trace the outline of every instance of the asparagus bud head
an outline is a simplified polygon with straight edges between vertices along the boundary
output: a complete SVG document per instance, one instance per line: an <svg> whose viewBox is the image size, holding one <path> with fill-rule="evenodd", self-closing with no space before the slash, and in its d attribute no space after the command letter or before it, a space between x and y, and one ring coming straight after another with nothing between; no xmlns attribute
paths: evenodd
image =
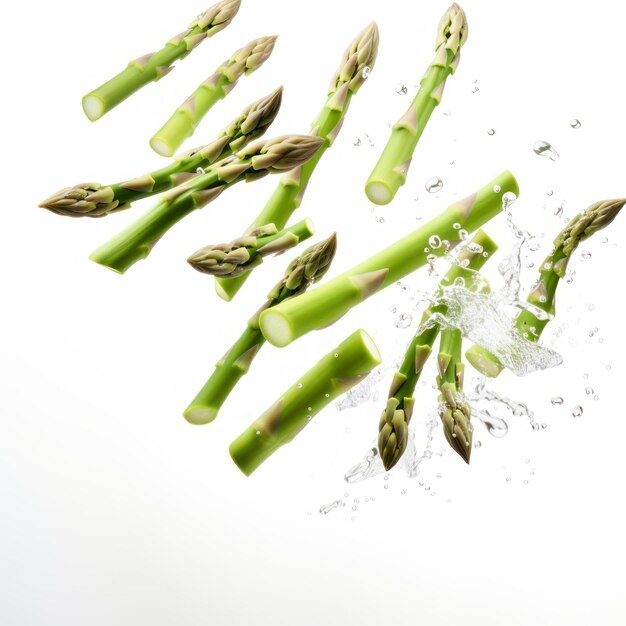
<svg viewBox="0 0 626 626"><path fill-rule="evenodd" d="M443 424L443 428L446 439L452 448L469 464L471 455L473 427L470 422L471 414L471 409L464 399L462 394L456 391L455 385L451 383L446 383L441 386L442 400L438 410L440 418Z"/></svg>
<svg viewBox="0 0 626 626"><path fill-rule="evenodd" d="M240 8L241 0L225 0L214 5L199 15L189 26L190 30L197 28L204 30L210 30L212 35L227 27L235 17Z"/></svg>
<svg viewBox="0 0 626 626"><path fill-rule="evenodd" d="M117 209L121 209L113 191L110 187L103 187L98 183L82 183L71 187L63 189L41 202L39 206L63 216L76 217L88 216L93 217L102 217Z"/></svg>
<svg viewBox="0 0 626 626"><path fill-rule="evenodd" d="M442 45L451 52L452 58L456 55L467 40L468 32L468 25L465 13L458 4L453 3L444 14L439 22L435 50L439 50Z"/></svg>

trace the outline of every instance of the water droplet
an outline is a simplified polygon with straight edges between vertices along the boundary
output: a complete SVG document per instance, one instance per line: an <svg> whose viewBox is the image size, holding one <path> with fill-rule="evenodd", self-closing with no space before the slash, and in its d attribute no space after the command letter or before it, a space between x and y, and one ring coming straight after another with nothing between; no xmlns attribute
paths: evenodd
<svg viewBox="0 0 626 626"><path fill-rule="evenodd" d="M302 388L303 384L302 386L302 383L297 383L297 388Z"/></svg>
<svg viewBox="0 0 626 626"><path fill-rule="evenodd" d="M396 318L395 323L396 328L403 329L408 328L411 324L413 320L412 316L410 314L402 313Z"/></svg>
<svg viewBox="0 0 626 626"><path fill-rule="evenodd" d="M429 238L429 244L432 249L437 249L442 246L442 242L439 236L435 235L434 235Z"/></svg>
<svg viewBox="0 0 626 626"><path fill-rule="evenodd" d="M611 365L609 364L608 363L605 367L606 371L610 371L611 369Z"/></svg>
<svg viewBox="0 0 626 626"><path fill-rule="evenodd" d="M554 194L553 190L548 190L547 193L548 196L553 196L553 192Z"/></svg>
<svg viewBox="0 0 626 626"><path fill-rule="evenodd" d="M361 140L359 137L355 137L355 139L353 140L353 144L356 148L357 147L361 146Z"/></svg>
<svg viewBox="0 0 626 626"><path fill-rule="evenodd" d="M328 393L326 393L325 396L326 398L330 398L330 394Z"/></svg>
<svg viewBox="0 0 626 626"><path fill-rule="evenodd" d="M602 243L605 244L609 242L608 237L603 237L602 239Z"/></svg>
<svg viewBox="0 0 626 626"><path fill-rule="evenodd" d="M551 403L556 406L561 406L564 402L564 401L563 397L559 396L556 396L551 399Z"/></svg>
<svg viewBox="0 0 626 626"><path fill-rule="evenodd" d="M538 431L540 429L540 425L537 423L533 423L532 426L533 431Z"/></svg>
<svg viewBox="0 0 626 626"><path fill-rule="evenodd" d="M572 411L572 413L573 417L578 418L582 416L583 414L583 408L580 406L576 406Z"/></svg>
<svg viewBox="0 0 626 626"><path fill-rule="evenodd" d="M450 116L451 112L449 110L445 110L443 113L444 116Z"/></svg>
<svg viewBox="0 0 626 626"><path fill-rule="evenodd" d="M476 415L485 426L490 435L496 438L502 438L506 436L508 432L508 425L503 419L493 416L487 411L475 411Z"/></svg>
<svg viewBox="0 0 626 626"><path fill-rule="evenodd" d="M599 395L594 395L593 399L594 401L598 401L599 399Z"/></svg>
<svg viewBox="0 0 626 626"><path fill-rule="evenodd" d="M510 483L511 482L511 478L509 477L507 477L506 480L507 483Z"/></svg>
<svg viewBox="0 0 626 626"><path fill-rule="evenodd" d="M196 173L200 175L204 175L206 173L203 167L198 167L196 171Z"/></svg>
<svg viewBox="0 0 626 626"><path fill-rule="evenodd" d="M482 444L482 442L480 441L476 441L474 444L474 448L479 449L477 448L481 448Z"/></svg>
<svg viewBox="0 0 626 626"><path fill-rule="evenodd" d="M491 136L495 135L495 130L492 128L487 131L487 132L489 136Z"/></svg>
<svg viewBox="0 0 626 626"><path fill-rule="evenodd" d="M362 71L362 77L363 79L367 79L370 75L371 73L371 69L369 66L365 66Z"/></svg>
<svg viewBox="0 0 626 626"><path fill-rule="evenodd" d="M540 249L540 245L537 243L533 244L532 244L529 249L534 252L538 251Z"/></svg>
<svg viewBox="0 0 626 626"><path fill-rule="evenodd" d="M555 216L560 217L563 213L564 208L562 204L555 208L554 213Z"/></svg>
<svg viewBox="0 0 626 626"><path fill-rule="evenodd" d="M406 95L408 92L408 88L402 83L398 83L395 88L396 93L400 95Z"/></svg>
<svg viewBox="0 0 626 626"><path fill-rule="evenodd" d="M397 308L395 306L391 306L393 307L390 307L390 311L391 313L395 313L397 312Z"/></svg>
<svg viewBox="0 0 626 626"><path fill-rule="evenodd" d="M465 286L465 279L462 277L457 277L454 281L454 286L457 287L464 288Z"/></svg>
<svg viewBox="0 0 626 626"><path fill-rule="evenodd" d="M594 389L591 387L589 386L585 388L585 393L588 395L593 395L594 393Z"/></svg>
<svg viewBox="0 0 626 626"><path fill-rule="evenodd" d="M547 423L542 423L541 426L542 429L547 429Z"/></svg>
<svg viewBox="0 0 626 626"><path fill-rule="evenodd" d="M495 185L493 188L493 191L496 193L500 193L501 191L501 187L499 185Z"/></svg>
<svg viewBox="0 0 626 626"><path fill-rule="evenodd" d="M426 181L425 185L425 189L430 193L436 193L443 188L443 182L440 177L434 176Z"/></svg>
<svg viewBox="0 0 626 626"><path fill-rule="evenodd" d="M453 223L453 228L457 230L459 230L461 228L461 224L457 222Z"/></svg>
<svg viewBox="0 0 626 626"><path fill-rule="evenodd" d="M582 258L586 260L590 259L592 255L591 254L589 251L583 251L581 254Z"/></svg>
<svg viewBox="0 0 626 626"><path fill-rule="evenodd" d="M472 93L477 93L479 91L479 87L475 85L472 89Z"/></svg>
<svg viewBox="0 0 626 626"><path fill-rule="evenodd" d="M261 431L257 430L256 430L255 434L258 436L262 435L261 434Z"/></svg>
<svg viewBox="0 0 626 626"><path fill-rule="evenodd" d="M468 250L473 253L478 254L483 252L483 246L477 243L469 243L467 247Z"/></svg>
<svg viewBox="0 0 626 626"><path fill-rule="evenodd" d="M469 234L467 230L463 229L462 229L460 230L459 231L459 236L462 241L464 241L468 238ZM469 259L468 262L469 264Z"/></svg>
<svg viewBox="0 0 626 626"><path fill-rule="evenodd" d="M512 192L507 192L503 195L502 199L502 203L503 207L505 210L509 208L517 199L516 193Z"/></svg>
<svg viewBox="0 0 626 626"><path fill-rule="evenodd" d="M559 160L559 155L552 145L546 141L542 140L538 140L533 146L533 150L537 155L542 156L547 156L551 160L555 162Z"/></svg>
<svg viewBox="0 0 626 626"><path fill-rule="evenodd" d="M575 119L570 120L570 125L572 129L578 129L581 127L581 123L578 119L574 118Z"/></svg>

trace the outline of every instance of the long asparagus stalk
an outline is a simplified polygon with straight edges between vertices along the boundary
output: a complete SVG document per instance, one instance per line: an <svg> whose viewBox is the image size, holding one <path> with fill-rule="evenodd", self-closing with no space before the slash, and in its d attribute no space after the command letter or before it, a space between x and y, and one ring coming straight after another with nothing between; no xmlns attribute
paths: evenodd
<svg viewBox="0 0 626 626"><path fill-rule="evenodd" d="M101 217L129 208L135 201L167 191L188 180L190 176L231 155L242 148L254 139L262 136L274 120L280 109L282 97L282 86L271 94L249 106L223 130L213 142L180 155L170 164L158 170L123 182L104 185L97 183L85 183L61 190L43 201L39 206L61 215L72 217Z"/></svg>
<svg viewBox="0 0 626 626"><path fill-rule="evenodd" d="M324 142L314 157L305 164L284 176L262 211L252 224L251 228L273 223L280 229L284 227L293 213L301 204L306 188L317 165L326 151L332 144L339 132L353 95L357 93L365 81L376 60L379 38L378 27L372 23L357 36L344 53L340 65L331 82L326 103L312 126L312 134L321 138ZM228 301L232 300L247 279L248 275L226 279L220 278L216 279L216 290L219 296Z"/></svg>
<svg viewBox="0 0 626 626"><path fill-rule="evenodd" d="M232 458L242 472L248 476L282 446L290 442L309 422L318 413L336 398L364 379L381 361L379 352L373 341L365 331L358 330L322 359L305 374L290 388L260 417L254 422L230 445L229 450Z"/></svg>
<svg viewBox="0 0 626 626"><path fill-rule="evenodd" d="M554 249L541 266L538 281L528 296L527 302L546 314L539 317L530 310L521 310L516 319L515 328L527 341L538 342L544 329L556 311L556 292L560 281L565 275L571 256L581 242L611 224L626 203L626 199L615 199L598 202L588 207L586 211L574 217L554 241ZM485 376L495 378L500 374L504 367L498 356L475 344L466 353L467 360Z"/></svg>
<svg viewBox="0 0 626 626"><path fill-rule="evenodd" d="M425 365L432 352L433 345L440 331L440 324L430 319L437 314L445 314L447 307L442 302L426 309L423 315L419 331L410 342L399 370L394 375L390 388L386 408L382 413L379 425L378 447L384 467L388 471L397 463L406 450L408 439L408 428L413 412L415 401L413 394ZM476 274L497 250L497 245L484 231L479 230L468 244L463 247L457 257L458 265L453 265L441 281L434 300L441 297L444 288L453 285L457 279L462 279L466 288L473 289Z"/></svg>
<svg viewBox="0 0 626 626"><path fill-rule="evenodd" d="M263 37L252 41L237 51L215 71L213 75L203 82L185 102L180 106L163 126L150 140L151 147L159 154L163 156L172 156L187 138L191 136L200 122L213 106L233 89L242 75L249 75L259 68L269 57L273 50L276 37Z"/></svg>
<svg viewBox="0 0 626 626"><path fill-rule="evenodd" d="M511 172L505 171L474 195L453 204L440 215L412 233L343 274L298 297L287 301L262 314L260 320L261 330L271 344L282 347L309 332L332 324L354 307L369 297L426 264L428 260L429 239L436 235L439 239L451 241L460 239L459 230L473 232L502 211L502 196L509 191L518 194L519 188ZM445 253L445 246L439 246L433 253Z"/></svg>
<svg viewBox="0 0 626 626"><path fill-rule="evenodd" d="M464 369L461 356L463 336L458 329L447 328L441 331L440 349L437 359L439 374L437 378L437 383L441 393L440 397L439 414L443 424L444 434L451 447L469 464L471 455L473 428L470 421L471 417L471 409L463 395Z"/></svg>
<svg viewBox="0 0 626 626"><path fill-rule="evenodd" d="M273 224L255 229L245 236L226 244L219 244L207 246L199 250L188 258L188 263L199 272L216 276L238 276L251 270L262 263L265 256L282 254L287 250L294 247L314 234L314 227L311 220L307 219L279 232Z"/></svg>
<svg viewBox="0 0 626 626"><path fill-rule="evenodd" d="M226 354L216 365L213 373L204 386L184 412L184 417L192 424L207 424L215 419L221 407L243 375L248 372L253 360L265 341L258 325L258 319L260 312L304 291L312 284L320 280L328 270L336 252L336 237L333 233L331 237L309 248L290 263L283 278L268 295L268 300L248 322L246 329Z"/></svg>
<svg viewBox="0 0 626 626"><path fill-rule="evenodd" d="M251 144L238 153L210 166L204 174L200 174L166 194L158 204L114 238L93 252L90 258L96 262L122 274L136 262L147 257L158 240L172 227L187 215L211 202L227 188L239 182L256 180L268 174L283 172L298 166L312 156L321 144L321 139L306 135L290 135L268 140L260 140Z"/></svg>
<svg viewBox="0 0 626 626"><path fill-rule="evenodd" d="M465 13L455 2L446 12L440 20L435 47L436 53L434 60L421 80L418 93L407 111L393 127L391 136L367 182L365 190L370 201L383 205L392 201L400 187L405 184L408 171L415 149L433 111L440 104L447 77L454 73L460 60L460 49L467 39L468 29Z"/></svg>
<svg viewBox="0 0 626 626"><path fill-rule="evenodd" d="M206 38L210 37L228 26L239 10L241 0L224 0L211 7L192 21L187 30L175 36L158 52L150 53L130 62L124 70L107 82L83 97L82 104L85 113L91 121L95 121L148 83L159 80L173 69L174 62L185 57Z"/></svg>

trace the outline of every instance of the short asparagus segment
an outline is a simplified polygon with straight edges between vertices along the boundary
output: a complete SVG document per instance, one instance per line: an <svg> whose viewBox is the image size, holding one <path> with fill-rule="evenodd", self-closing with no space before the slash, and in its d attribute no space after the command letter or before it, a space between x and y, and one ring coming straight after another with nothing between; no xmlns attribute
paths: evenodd
<svg viewBox="0 0 626 626"><path fill-rule="evenodd" d="M151 147L160 155L169 157L173 155L187 138L191 136L200 122L213 106L233 89L242 75L249 75L259 68L269 57L273 50L276 37L263 37L252 41L242 48L238 50L209 77L194 92L174 113L158 132L150 140Z"/></svg>
<svg viewBox="0 0 626 626"><path fill-rule="evenodd" d="M469 233L475 231L503 210L502 199L504 194L511 192L517 195L519 191L516 180L510 172L505 171L474 195L454 203L445 211L422 227L348 271L299 297L285 302L263 313L260 320L261 329L269 342L278 347L283 347L311 331L329 326L366 299L426 264L430 253L446 253L446 245L427 253L432 246L429 241L435 234L439 239L451 242L460 240L459 232L463 229Z"/></svg>
<svg viewBox="0 0 626 626"><path fill-rule="evenodd" d="M460 49L467 39L468 27L464 12L455 2L446 12L440 20L435 48L436 56L421 81L419 90L408 110L392 129L392 133L366 185L366 193L371 202L383 205L392 201L400 187L405 184L408 172L415 149L432 113L440 103L447 78L454 73L460 60Z"/></svg>
<svg viewBox="0 0 626 626"><path fill-rule="evenodd" d="M584 212L574 217L554 241L554 249L542 264L538 280L527 298L528 303L545 313L539 317L530 310L522 310L516 318L515 329L530 342L538 342L544 329L556 312L556 292L560 281L565 275L571 256L581 242L611 224L626 203L626 199L612 199L598 202L592 205ZM498 356L475 344L466 353L467 360L485 376L495 378L505 369Z"/></svg>
<svg viewBox="0 0 626 626"><path fill-rule="evenodd" d="M439 374L437 378L437 383L441 393L440 397L439 414L443 424L444 435L452 448L469 464L471 455L473 428L470 421L471 417L471 409L463 395L464 366L462 362L462 344L463 338L460 330L447 328L441 331L440 349L437 360Z"/></svg>
<svg viewBox="0 0 626 626"><path fill-rule="evenodd" d="M282 86L271 94L249 106L223 130L213 142L180 155L170 164L158 170L123 182L104 185L97 183L85 183L61 190L43 201L39 206L61 215L72 217L103 217L115 212L130 208L133 202L167 191L188 180L190 176L208 167L215 162L230 156L254 139L262 136L274 120L280 109L282 97Z"/></svg>
<svg viewBox="0 0 626 626"><path fill-rule="evenodd" d="M240 8L240 0L224 0L211 7L192 21L187 30L175 36L158 52L148 54L130 62L124 70L107 82L83 97L82 103L85 114L91 121L95 121L144 86L153 81L157 81L172 70L174 62L185 57L205 39L228 27Z"/></svg>
<svg viewBox="0 0 626 626"><path fill-rule="evenodd" d="M239 182L256 180L268 174L283 172L298 166L312 156L321 144L321 139L306 135L292 135L254 142L235 155L211 165L204 174L200 174L166 194L158 204L117 236L92 253L90 259L117 272L123 273L136 262L147 257L158 240L172 227L187 215L213 201L227 188Z"/></svg>
<svg viewBox="0 0 626 626"><path fill-rule="evenodd" d="M319 162L326 151L332 144L339 132L353 95L357 93L365 81L376 60L379 38L378 27L372 23L357 36L345 52L339 68L331 81L326 104L312 125L312 134L325 140L314 157L302 166L284 176L262 211L252 224L251 228L273 223L280 229L284 227L293 213L300 205L307 186ZM216 278L216 290L219 296L228 301L232 300L249 276L244 275L233 278Z"/></svg>
<svg viewBox="0 0 626 626"><path fill-rule="evenodd" d="M254 422L230 445L229 450L232 458L242 472L249 476L265 461L282 446L290 442L309 422L318 413L336 398L346 392L361 381L381 362L380 353L370 336L364 330L358 330L323 358L305 374L290 388L260 417Z"/></svg>
<svg viewBox="0 0 626 626"><path fill-rule="evenodd" d="M336 237L333 233L331 237L309 248L290 263L283 278L268 295L268 300L249 321L246 328L240 337L221 360L216 364L214 372L202 389L184 412L184 417L192 424L205 424L214 420L223 404L233 390L240 379L248 372L253 360L265 341L258 325L259 312L267 309L288 298L303 292L312 284L320 280L328 270L336 252Z"/></svg>
<svg viewBox="0 0 626 626"><path fill-rule="evenodd" d="M282 254L287 250L294 247L314 234L314 227L311 220L307 219L279 232L274 225L270 224L253 230L247 235L235 240L228 244L220 244L207 246L199 250L188 258L188 263L199 272L216 276L238 276L250 271L262 263L265 256Z"/></svg>
<svg viewBox="0 0 626 626"><path fill-rule="evenodd" d="M432 352L434 343L440 332L440 324L430 319L437 314L445 314L447 307L440 302L426 309L423 315L419 330L407 348L403 362L393 378L386 407L381 416L379 427L378 448L384 467L388 471L399 461L406 449L408 441L408 428L413 412L415 401L413 394L424 367ZM453 285L458 280L462 280L466 288L473 289L476 274L493 255L497 250L497 245L484 231L479 230L469 243L462 248L457 257L458 265L453 265L441 281L435 297L435 301L441 297L444 288Z"/></svg>

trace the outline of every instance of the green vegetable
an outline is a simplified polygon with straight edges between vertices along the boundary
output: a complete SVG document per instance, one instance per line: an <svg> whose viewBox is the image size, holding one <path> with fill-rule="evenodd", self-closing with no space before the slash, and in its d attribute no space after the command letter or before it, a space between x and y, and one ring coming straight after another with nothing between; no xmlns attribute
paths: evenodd
<svg viewBox="0 0 626 626"><path fill-rule="evenodd" d="M312 284L320 280L328 270L336 252L336 237L333 233L331 237L309 248L290 263L283 278L268 295L268 300L249 321L243 333L221 360L216 364L214 372L202 389L184 412L184 417L193 424L205 424L215 420L219 410L242 376L248 372L253 360L265 341L258 325L258 319L260 312L304 291Z"/></svg>
<svg viewBox="0 0 626 626"><path fill-rule="evenodd" d="M172 227L187 215L213 201L226 189L239 182L256 180L268 174L287 171L304 162L314 154L321 144L321 139L306 135L288 135L269 140L260 140L251 144L238 153L210 166L204 174L199 174L180 186L165 194L158 204L114 238L93 252L90 259L122 274L136 262L147 257L160 238Z"/></svg>
<svg viewBox="0 0 626 626"><path fill-rule="evenodd" d="M199 15L190 25L187 30L174 37L158 52L150 53L130 62L124 70L107 82L82 98L83 111L91 121L95 121L147 84L153 81L157 81L171 71L176 60L183 59L206 38L210 37L228 26L239 10L241 0L223 0Z"/></svg>
<svg viewBox="0 0 626 626"><path fill-rule="evenodd" d="M382 413L379 425L378 447L385 470L390 470L399 460L404 453L408 442L408 427L413 413L415 401L413 394L424 367L432 352L433 345L440 331L440 324L432 319L434 315L445 315L447 308L444 304L440 303L430 307L424 312L418 333L409 344L400 368L394 375L390 388L386 408ZM466 288L474 289L474 281L476 274L497 250L497 246L484 231L479 230L468 244L463 247L457 257L458 264L453 265L441 281L435 297L440 299L444 288L453 285L458 280L462 280Z"/></svg>
<svg viewBox="0 0 626 626"><path fill-rule="evenodd" d="M440 20L435 48L436 52L434 60L421 80L418 93L407 111L393 127L391 136L383 151L379 160L367 182L365 190L368 197L373 203L383 205L391 202L399 189L406 182L407 174L415 149L433 111L440 104L447 77L454 73L460 60L460 49L467 39L468 29L465 13L455 2L446 12Z"/></svg>
<svg viewBox="0 0 626 626"><path fill-rule="evenodd" d="M287 301L263 313L260 319L261 330L269 342L280 347L285 346L310 331L328 326L333 323L367 298L394 283L427 263L429 254L426 250L432 248L430 241L434 236L450 242L461 239L460 231L473 232L502 211L502 196L508 192L519 193L517 183L511 172L505 171L474 195L453 204L443 213L412 233L360 264L337 277L298 297ZM445 253L445 246L441 245L430 253Z"/></svg>
<svg viewBox="0 0 626 626"><path fill-rule="evenodd" d="M163 156L172 156L187 138L193 135L195 128L213 106L233 89L242 75L249 75L261 66L269 57L273 50L276 37L264 37L252 41L242 48L238 50L209 77L196 90L174 113L158 132L150 140L151 147L159 154Z"/></svg>
<svg viewBox="0 0 626 626"><path fill-rule="evenodd" d="M530 342L538 342L545 327L554 316L556 309L556 292L559 282L565 275L571 256L581 242L611 224L626 203L626 199L616 199L597 202L589 207L586 211L574 217L554 241L554 249L541 265L538 281L527 298L528 303L545 314L536 315L530 310L522 310L516 318L515 329ZM504 368L498 356L475 344L466 353L466 359L485 376L494 378L498 376Z"/></svg>
<svg viewBox="0 0 626 626"><path fill-rule="evenodd" d="M323 358L305 374L290 388L260 417L254 422L230 445L229 450L232 458L242 472L248 476L281 447L290 442L309 422L318 413L336 398L363 380L381 361L380 354L373 341L365 331L359 329Z"/></svg>
<svg viewBox="0 0 626 626"><path fill-rule="evenodd" d="M365 81L375 62L377 54L379 37L378 29L375 23L371 24L359 34L344 53L339 68L331 81L326 104L312 125L312 134L323 139L323 143L314 157L305 164L283 177L265 207L253 223L251 228L273 223L280 229L284 227L293 213L300 205L307 186L316 167L325 152L332 144L339 132L353 95L356 94ZM228 301L232 300L250 274L232 278L216 278L216 290L219 296Z"/></svg>
<svg viewBox="0 0 626 626"><path fill-rule="evenodd" d="M105 185L97 183L85 183L61 190L42 202L40 206L58 214L71 217L102 217L129 208L133 202L167 191L188 180L190 176L231 155L242 148L254 139L262 136L274 120L280 108L282 97L282 87L271 94L249 106L219 134L217 139L211 143L179 155L175 161L163 168L124 182Z"/></svg>

